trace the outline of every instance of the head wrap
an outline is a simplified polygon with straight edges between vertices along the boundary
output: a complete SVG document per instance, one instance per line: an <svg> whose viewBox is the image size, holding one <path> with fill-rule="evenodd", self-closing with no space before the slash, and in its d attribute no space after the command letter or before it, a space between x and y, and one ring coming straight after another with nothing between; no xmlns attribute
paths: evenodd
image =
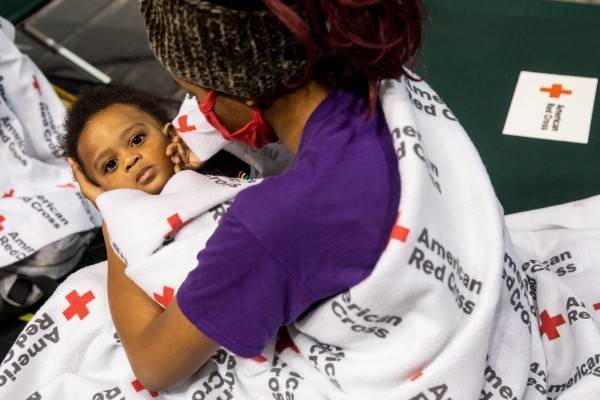
<svg viewBox="0 0 600 400"><path fill-rule="evenodd" d="M302 75L306 62L303 46L295 37L270 11L263 7L246 7L224 6L228 1L184 0L138 0L145 21L149 43L156 57L168 71L196 85L234 96L256 98L271 94L281 89L286 81L292 82Z"/></svg>

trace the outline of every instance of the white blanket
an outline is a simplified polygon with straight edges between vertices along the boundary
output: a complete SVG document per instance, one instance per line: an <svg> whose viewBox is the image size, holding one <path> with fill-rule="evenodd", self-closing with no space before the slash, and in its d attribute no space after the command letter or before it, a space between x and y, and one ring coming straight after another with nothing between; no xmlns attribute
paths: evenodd
<svg viewBox="0 0 600 400"><path fill-rule="evenodd" d="M600 395L600 219L600 197L596 197L556 207L508 216L508 229L485 170L470 141L443 102L424 82L385 83L381 100L399 160L402 190L398 220L387 247L371 275L358 285L320 304L315 310L274 339L259 357L245 360L222 349L186 383L159 394L145 391L134 378L111 322L106 297L106 266L101 263L78 272L65 281L24 330L0 368L0 397L14 399L111 399L159 397L169 399L332 399L483 400L592 399ZM125 190L106 193L98 199L116 247L128 264L128 274L156 301L166 306L188 270L196 265L195 256L227 207L227 200L249 183L185 173L175 175L165 189L165 205L161 197Z"/></svg>
<svg viewBox="0 0 600 400"><path fill-rule="evenodd" d="M59 128L65 116L65 108L45 77L30 59L19 51L14 43L14 29L8 22L0 17L0 267L20 261L47 245L72 234L92 229L100 224L99 214L80 193L72 180L72 174L65 160L61 159L58 148Z"/></svg>

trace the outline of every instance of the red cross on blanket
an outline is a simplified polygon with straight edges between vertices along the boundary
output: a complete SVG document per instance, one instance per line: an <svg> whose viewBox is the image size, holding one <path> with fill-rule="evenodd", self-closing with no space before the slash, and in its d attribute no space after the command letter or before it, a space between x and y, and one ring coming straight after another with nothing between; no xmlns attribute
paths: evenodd
<svg viewBox="0 0 600 400"><path fill-rule="evenodd" d="M548 338L551 341L560 337L560 335L557 328L565 323L564 317L560 313L553 317L550 316L547 310L544 310L540 315L541 324L540 328L540 332L543 337L544 333Z"/></svg>
<svg viewBox="0 0 600 400"><path fill-rule="evenodd" d="M420 378L423 374L423 371L421 370L419 370L411 376L410 381L415 381Z"/></svg>
<svg viewBox="0 0 600 400"><path fill-rule="evenodd" d="M63 311L63 314L67 320L71 320L76 314L81 321L90 313L86 305L95 298L94 294L90 291L88 291L82 296L79 295L76 290L72 290L65 298L70 304L68 308Z"/></svg>
<svg viewBox="0 0 600 400"><path fill-rule="evenodd" d="M184 223L180 217L178 213L176 213L167 218L167 221L171 229L166 235L165 233L165 237L170 237L184 225Z"/></svg>
<svg viewBox="0 0 600 400"><path fill-rule="evenodd" d="M281 353L283 351L287 348L289 348L296 353L299 353L299 350L297 346L293 341L290 336L288 331L285 327L281 327L278 333L278 339L276 343L275 350L277 353Z"/></svg>
<svg viewBox="0 0 600 400"><path fill-rule="evenodd" d="M40 96L41 96L41 88L38 81L36 76L34 74L33 76L33 84L32 84L34 88L35 89L37 90Z"/></svg>
<svg viewBox="0 0 600 400"><path fill-rule="evenodd" d="M136 392L140 392L146 389L144 387L138 379L133 380L131 383L133 387ZM159 393L155 391L151 391L149 390L150 395L154 398L159 396Z"/></svg>
<svg viewBox="0 0 600 400"><path fill-rule="evenodd" d="M407 241L409 233L410 233L410 229L407 228L403 226L399 225L400 215L400 213L398 213L397 222L392 229L390 240L394 239L404 243L405 242Z"/></svg>
<svg viewBox="0 0 600 400"><path fill-rule="evenodd" d="M163 288L162 295L155 293L153 293L154 298L163 308L167 308L171 301L173 300L175 292L173 288L167 286L163 286Z"/></svg>
<svg viewBox="0 0 600 400"><path fill-rule="evenodd" d="M196 130L197 129L195 125L188 125L188 115L183 115L177 118L178 126L179 126L178 131L181 133L192 132Z"/></svg>

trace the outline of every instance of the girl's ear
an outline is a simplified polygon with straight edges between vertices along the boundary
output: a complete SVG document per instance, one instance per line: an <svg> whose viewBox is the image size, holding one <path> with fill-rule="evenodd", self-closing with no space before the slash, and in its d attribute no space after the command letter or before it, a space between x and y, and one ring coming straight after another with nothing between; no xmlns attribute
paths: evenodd
<svg viewBox="0 0 600 400"><path fill-rule="evenodd" d="M162 126L162 133L167 137L170 139L176 136L177 136L177 131L171 122L169 122Z"/></svg>

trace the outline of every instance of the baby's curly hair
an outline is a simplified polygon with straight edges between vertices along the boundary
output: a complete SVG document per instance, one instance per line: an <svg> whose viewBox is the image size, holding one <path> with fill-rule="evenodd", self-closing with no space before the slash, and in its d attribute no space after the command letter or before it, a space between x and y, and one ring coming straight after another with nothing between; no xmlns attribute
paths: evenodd
<svg viewBox="0 0 600 400"><path fill-rule="evenodd" d="M80 94L70 110L67 114L64 124L64 133L59 140L62 156L71 158L78 163L82 163L77 153L77 147L81 134L87 123L91 118L109 107L116 104L123 104L133 106L143 111L157 119L162 125L170 121L167 110L160 105L157 99L146 93L124 86L103 86L85 89Z"/></svg>

